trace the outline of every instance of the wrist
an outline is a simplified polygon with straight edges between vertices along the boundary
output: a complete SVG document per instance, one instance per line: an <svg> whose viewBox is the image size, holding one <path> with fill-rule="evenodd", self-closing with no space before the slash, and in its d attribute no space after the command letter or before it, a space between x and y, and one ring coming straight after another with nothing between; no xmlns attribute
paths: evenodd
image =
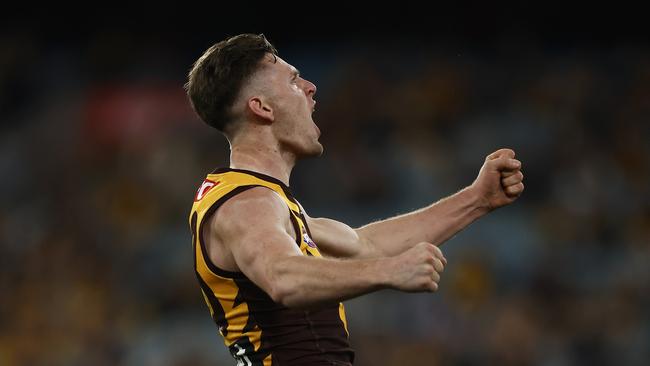
<svg viewBox="0 0 650 366"><path fill-rule="evenodd" d="M395 264L395 260L394 257L387 257L373 260L372 267L372 271L371 278L372 286L377 289L384 289L393 287L393 283L392 276L396 269L394 268Z"/></svg>
<svg viewBox="0 0 650 366"><path fill-rule="evenodd" d="M468 205L471 209L472 212L476 213L479 217L488 213L492 210L489 201L485 195L481 193L480 189L473 184L460 191L460 194L463 194Z"/></svg>

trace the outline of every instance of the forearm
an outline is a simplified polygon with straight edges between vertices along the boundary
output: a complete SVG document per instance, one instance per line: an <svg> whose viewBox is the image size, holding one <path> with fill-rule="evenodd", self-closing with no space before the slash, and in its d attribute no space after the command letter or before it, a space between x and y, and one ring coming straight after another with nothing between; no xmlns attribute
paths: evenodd
<svg viewBox="0 0 650 366"><path fill-rule="evenodd" d="M387 287L388 281L386 268L390 259L384 258L361 260L339 260L335 259L300 256L292 256L276 262L272 267L273 275L274 291L273 297L275 301L289 307L310 307L328 303L337 302L352 298Z"/></svg>
<svg viewBox="0 0 650 366"><path fill-rule="evenodd" d="M392 256L402 252L420 242L425 241L437 245L441 244L463 229L477 219L486 214L488 210L475 193L468 187L429 206L413 212L366 225L356 230L360 238L365 241L382 256Z"/></svg>

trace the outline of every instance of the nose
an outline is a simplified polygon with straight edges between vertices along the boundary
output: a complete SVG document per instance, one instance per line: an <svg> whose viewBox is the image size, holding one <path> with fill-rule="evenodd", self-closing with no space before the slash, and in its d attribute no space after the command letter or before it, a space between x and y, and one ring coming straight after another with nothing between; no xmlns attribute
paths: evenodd
<svg viewBox="0 0 650 366"><path fill-rule="evenodd" d="M305 83L304 84L303 90L304 90L306 95L312 97L314 96L317 90L317 89L316 85L311 82L307 80L304 80Z"/></svg>

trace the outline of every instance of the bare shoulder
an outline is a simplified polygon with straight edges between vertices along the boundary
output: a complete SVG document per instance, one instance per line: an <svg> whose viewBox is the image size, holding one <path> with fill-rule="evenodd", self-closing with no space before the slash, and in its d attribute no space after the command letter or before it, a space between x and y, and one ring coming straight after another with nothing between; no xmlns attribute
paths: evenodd
<svg viewBox="0 0 650 366"><path fill-rule="evenodd" d="M268 269L273 261L283 257L301 254L299 247L295 243L295 233L289 215L289 209L283 199L276 192L264 187L253 187L230 198L215 212L211 218L206 240L208 247L208 253L213 263L227 270L242 272L255 283L266 291L271 293L268 275Z"/></svg>
<svg viewBox="0 0 650 366"><path fill-rule="evenodd" d="M251 232L271 228L284 228L290 225L287 206L279 195L270 189L263 187L254 187L238 194L228 200L218 209L210 220L210 225L214 233L218 236L226 239L232 235L240 235L246 232Z"/></svg>
<svg viewBox="0 0 650 366"><path fill-rule="evenodd" d="M219 268L229 271L241 271L262 288L267 289L265 273L268 262L281 256L294 255L300 254L300 250L295 244L295 232L289 217L289 210L286 204L278 194L265 187L253 187L237 194L224 202L206 221L206 225L203 229L203 236L210 260Z"/></svg>

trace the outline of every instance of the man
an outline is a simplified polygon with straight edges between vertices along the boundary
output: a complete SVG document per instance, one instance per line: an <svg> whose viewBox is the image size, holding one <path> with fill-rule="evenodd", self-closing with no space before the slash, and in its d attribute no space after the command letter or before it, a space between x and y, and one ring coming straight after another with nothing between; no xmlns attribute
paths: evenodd
<svg viewBox="0 0 650 366"><path fill-rule="evenodd" d="M322 155L323 147L318 140L320 131L312 119L315 103L316 86L302 77L296 69L278 56L275 48L261 35L243 34L215 44L198 59L191 70L186 88L194 109L205 122L221 131L227 138L231 147L230 167L218 169L207 177L199 188L190 215L196 272L205 300L230 352L240 365L352 365L354 355L349 345L345 313L341 301L386 288L410 292L435 292L447 261L438 246L478 218L496 208L513 202L523 191L521 164L510 149L501 149L489 155L474 182L459 192L418 211L370 224L357 229L331 219L310 217L293 196L289 187L290 172L299 158Z"/></svg>

